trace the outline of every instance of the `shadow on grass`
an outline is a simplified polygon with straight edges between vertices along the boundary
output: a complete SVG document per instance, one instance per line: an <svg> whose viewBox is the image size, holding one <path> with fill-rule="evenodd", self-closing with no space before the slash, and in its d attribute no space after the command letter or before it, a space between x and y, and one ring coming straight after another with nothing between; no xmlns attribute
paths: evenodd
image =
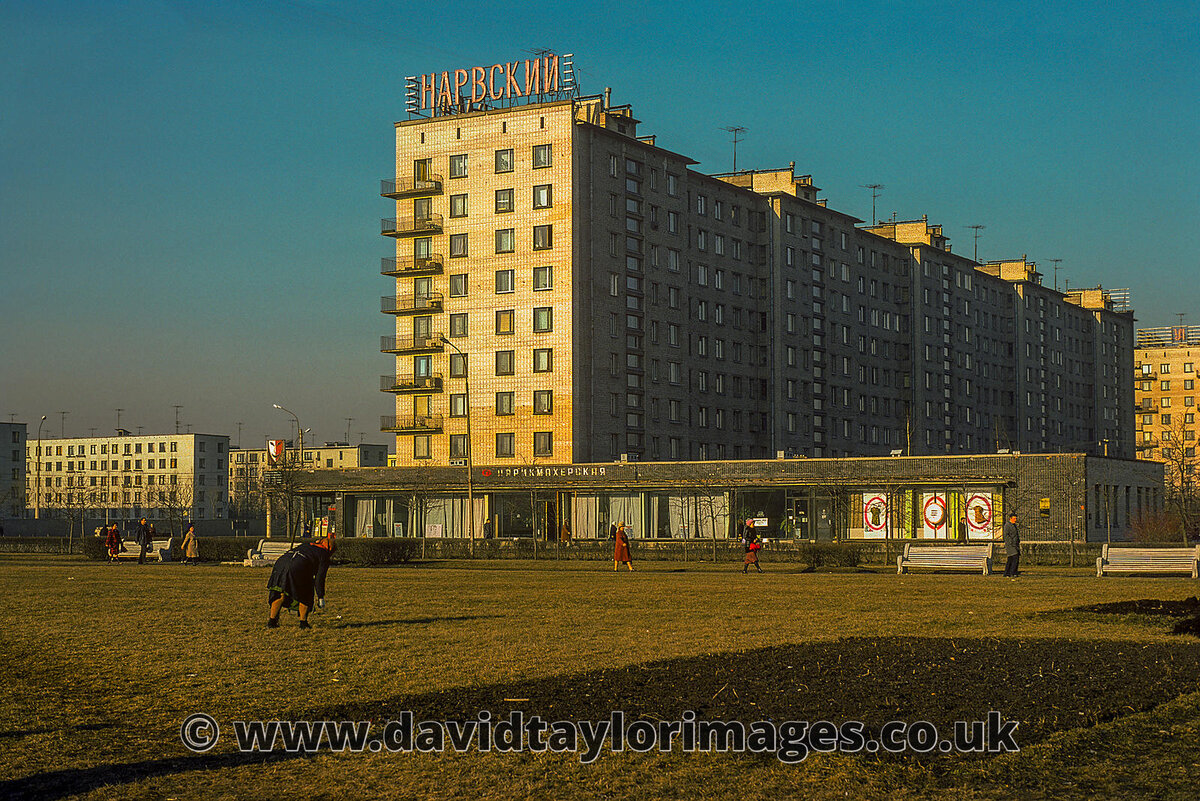
<svg viewBox="0 0 1200 801"><path fill-rule="evenodd" d="M384 626L405 625L423 625L446 622L459 622L504 617L501 615L463 615L459 616L431 617L351 622L335 622L327 625L328 629L351 629Z"/></svg>
<svg viewBox="0 0 1200 801"><path fill-rule="evenodd" d="M1054 734L1142 713L1200 688L1200 643L1152 643L1032 638L855 637L836 641L786 645L649 662L641 664L412 695L363 697L352 702L314 708L297 715L304 720L375 721L397 720L410 711L415 721L472 721L487 709L495 722L518 710L546 721L605 721L618 710L627 720L676 721L689 709L699 721L861 721L874 739L886 721L932 721L940 732L951 732L955 721L986 720L992 710L1020 723L1014 738L1023 749ZM149 778L258 764L275 764L304 754L210 754L47 772L0 784L0 797L56 799L106 786L135 783ZM948 781L961 760L951 756L879 753L868 760L925 760L936 779ZM408 620L346 626L413 623Z"/></svg>
<svg viewBox="0 0 1200 801"><path fill-rule="evenodd" d="M86 768L75 768L41 773L22 779L0 782L0 799L43 799L49 801L89 792L98 788L128 784L157 777L184 774L199 771L217 770L258 764L269 765L310 755L303 753L274 752L269 754L257 753L208 754L148 760L133 763L104 765Z"/></svg>

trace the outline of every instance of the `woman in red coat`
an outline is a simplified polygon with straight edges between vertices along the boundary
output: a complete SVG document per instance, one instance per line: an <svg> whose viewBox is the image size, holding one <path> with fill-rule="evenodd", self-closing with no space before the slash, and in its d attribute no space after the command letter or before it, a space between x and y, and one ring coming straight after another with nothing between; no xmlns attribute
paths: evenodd
<svg viewBox="0 0 1200 801"><path fill-rule="evenodd" d="M117 562L122 543L120 535L115 523L106 529L106 545L109 556L109 562Z"/></svg>
<svg viewBox="0 0 1200 801"><path fill-rule="evenodd" d="M620 564L623 563L628 566L629 571L633 571L629 539L624 523L618 523L615 539L614 560L614 571L617 571Z"/></svg>

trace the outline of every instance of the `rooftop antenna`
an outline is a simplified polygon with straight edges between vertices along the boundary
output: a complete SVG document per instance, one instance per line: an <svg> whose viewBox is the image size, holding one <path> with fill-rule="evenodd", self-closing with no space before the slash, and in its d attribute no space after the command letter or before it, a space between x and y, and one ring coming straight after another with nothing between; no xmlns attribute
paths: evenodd
<svg viewBox="0 0 1200 801"><path fill-rule="evenodd" d="M175 410L175 434L179 434L180 423L179 416L179 412L183 405L172 405Z"/></svg>
<svg viewBox="0 0 1200 801"><path fill-rule="evenodd" d="M866 185L861 185L862 188L867 188L872 190L872 225L877 224L876 209L876 199L881 194L879 190L885 188L885 185L879 184L870 184Z"/></svg>
<svg viewBox="0 0 1200 801"><path fill-rule="evenodd" d="M974 225L969 225L964 227L974 230L974 255L973 260L978 264L978 240L980 235L980 231L987 227L983 225L978 224Z"/></svg>
<svg viewBox="0 0 1200 801"><path fill-rule="evenodd" d="M732 134L733 152L733 172L737 173L736 160L736 144L743 139L746 128L742 126L730 126L721 129Z"/></svg>
<svg viewBox="0 0 1200 801"><path fill-rule="evenodd" d="M65 438L65 418L69 412L65 411L60 411L60 438Z"/></svg>
<svg viewBox="0 0 1200 801"><path fill-rule="evenodd" d="M1046 259L1053 264L1054 276L1054 288L1056 292L1058 289L1058 277L1059 265L1063 260L1059 258Z"/></svg>
<svg viewBox="0 0 1200 801"><path fill-rule="evenodd" d="M1179 326L1183 326L1184 320L1184 319L1186 315L1185 313L1177 313L1177 315L1176 315L1179 319Z"/></svg>

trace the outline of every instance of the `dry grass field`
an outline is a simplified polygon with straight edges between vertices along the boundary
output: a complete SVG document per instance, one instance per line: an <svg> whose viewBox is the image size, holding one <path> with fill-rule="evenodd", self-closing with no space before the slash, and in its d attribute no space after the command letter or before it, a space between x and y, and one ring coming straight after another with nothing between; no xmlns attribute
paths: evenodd
<svg viewBox="0 0 1200 801"><path fill-rule="evenodd" d="M0 796L53 799L212 798L988 798L1195 797L1200 774L1200 639L1172 635L1170 615L1079 611L1081 607L1140 599L1181 600L1197 593L1197 582L1180 578L1097 578L1086 569L1033 569L1017 581L973 575L896 575L886 570L814 573L766 563L767 574L744 576L734 566L649 564L619 574L599 563L443 563L330 570L328 607L305 632L289 616L278 630L265 629L265 569L207 566L103 564L73 558L4 556L0 566ZM473 720L484 708L500 719L516 709L552 720L592 720L623 709L629 719L674 720L686 709L707 720L863 720L871 731L887 720L951 722L986 718L990 709L1018 722L1019 754L813 754L799 764L784 764L772 754L606 752L589 765L572 753L238 753L232 733L233 720L390 720L411 709L417 719ZM180 725L194 712L209 713L221 726L222 740L208 753L191 753L180 742Z"/></svg>

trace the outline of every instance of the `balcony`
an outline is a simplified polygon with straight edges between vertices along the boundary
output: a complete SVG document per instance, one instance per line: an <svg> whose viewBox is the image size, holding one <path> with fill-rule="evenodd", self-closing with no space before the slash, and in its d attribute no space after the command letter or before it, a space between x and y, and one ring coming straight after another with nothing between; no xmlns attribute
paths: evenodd
<svg viewBox="0 0 1200 801"><path fill-rule="evenodd" d="M443 256L439 254L434 254L426 257L386 258L381 259L381 275L393 277L420 277L441 274L444 268Z"/></svg>
<svg viewBox="0 0 1200 801"><path fill-rule="evenodd" d="M396 433L423 433L440 432L443 426L442 421L442 415L428 415L424 416L385 416L381 417L381 431Z"/></svg>
<svg viewBox="0 0 1200 801"><path fill-rule="evenodd" d="M430 175L423 179L381 180L381 189L380 194L384 197L397 200L407 198L430 196L443 194L443 180L441 175Z"/></svg>
<svg viewBox="0 0 1200 801"><path fill-rule="evenodd" d="M443 373L438 372L427 375L419 376L411 374L395 375L385 375L380 377L380 388L382 392L403 393L430 392L442 392Z"/></svg>
<svg viewBox="0 0 1200 801"><path fill-rule="evenodd" d="M392 296L382 296L381 301L381 312L386 313L400 315L428 313L436 313L444 311L443 302L443 297L441 293L429 293L429 294L406 297Z"/></svg>
<svg viewBox="0 0 1200 801"><path fill-rule="evenodd" d="M385 353L398 354L406 354L440 352L444 351L443 334L439 333L418 334L402 337L381 337L381 351Z"/></svg>
<svg viewBox="0 0 1200 801"><path fill-rule="evenodd" d="M1134 410L1135 414L1150 414L1157 413L1159 409L1156 403L1149 401L1143 401L1143 402L1135 405Z"/></svg>
<svg viewBox="0 0 1200 801"><path fill-rule="evenodd" d="M442 232L443 222L443 215L430 213L419 217L397 218L381 218L381 231L382 235L399 238L438 233Z"/></svg>

